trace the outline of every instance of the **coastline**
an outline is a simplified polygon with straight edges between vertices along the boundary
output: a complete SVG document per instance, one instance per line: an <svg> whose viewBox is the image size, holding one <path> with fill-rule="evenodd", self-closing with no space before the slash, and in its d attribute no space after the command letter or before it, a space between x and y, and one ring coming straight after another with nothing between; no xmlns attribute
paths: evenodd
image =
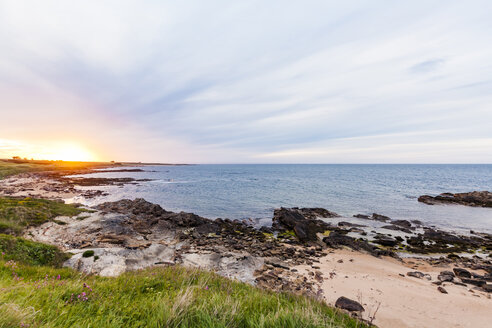
<svg viewBox="0 0 492 328"><path fill-rule="evenodd" d="M224 276L237 279L278 291L291 291L309 295L333 304L340 295L357 301L359 290L362 294L361 304L367 309L357 315L370 322L377 303L382 302L373 322L380 327L392 327L396 325L404 327L431 326L444 321L459 327L480 326L487 315L485 308L491 305L490 294L476 286L463 286L446 282L442 285L449 294L439 292L436 285L426 279L410 277L407 273L417 269L437 281L439 272L460 267L481 276L491 273L490 258L444 257L437 259L400 258L395 252L387 250L389 239L381 238L379 246L373 249L373 244L361 243L337 237L340 231L356 232L360 227L344 223L329 227L325 223L336 213L324 212L319 209L286 209L277 213L274 229L255 229L238 221L214 221L189 213L174 213L165 211L157 205L140 200L108 203L95 208L95 213L73 218L59 218L64 224L49 222L26 231L25 237L55 245L75 254L66 264L81 271L112 276L127 271L153 266L164 266L176 264L213 270ZM76 188L79 184L89 186L133 183L140 183L145 181L111 179L83 180L66 179L68 175L88 173L92 170L83 169L60 172L23 173L0 181L0 192L3 196L60 199L77 196L90 197L101 195L102 191ZM457 306L469 302L474 304L465 316L455 317L455 308L447 306L451 303ZM93 250L99 258L97 262L81 255L87 250ZM396 224L389 218L388 224L405 229L417 227ZM439 232L435 239L450 237ZM299 223L305 230L305 237L299 229ZM388 271L393 279L388 280Z"/></svg>

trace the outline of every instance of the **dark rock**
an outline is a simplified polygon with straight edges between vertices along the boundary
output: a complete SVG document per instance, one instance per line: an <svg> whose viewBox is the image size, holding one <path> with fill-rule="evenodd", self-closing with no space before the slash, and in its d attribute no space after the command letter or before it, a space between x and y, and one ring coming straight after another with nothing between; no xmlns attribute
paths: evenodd
<svg viewBox="0 0 492 328"><path fill-rule="evenodd" d="M276 229L283 231L288 230L292 230L300 241L304 243L307 242L314 242L318 240L317 233L323 232L332 227L329 224L321 220L313 218L314 213L322 213L325 215L329 215L321 210L323 209L293 209L281 208L274 211L273 223L272 226ZM309 214L307 219L303 214Z"/></svg>
<svg viewBox="0 0 492 328"><path fill-rule="evenodd" d="M386 236L382 235L378 235L376 236L375 237L374 242L383 246L393 247L394 246L398 244L398 242L396 239Z"/></svg>
<svg viewBox="0 0 492 328"><path fill-rule="evenodd" d="M407 276L415 277L416 278L421 279L426 275L423 273L418 271L414 271L412 272L407 272Z"/></svg>
<svg viewBox="0 0 492 328"><path fill-rule="evenodd" d="M442 292L440 293L448 294L448 293L443 287L440 286L436 289L438 289L438 291Z"/></svg>
<svg viewBox="0 0 492 328"><path fill-rule="evenodd" d="M466 284L470 284L476 286L481 287L485 285L486 285L486 281L482 280L466 278L461 278L461 281Z"/></svg>
<svg viewBox="0 0 492 328"><path fill-rule="evenodd" d="M401 226L395 225L384 225L386 226L382 226L382 228L390 230L399 231L401 231L407 233L411 233L413 232L409 229Z"/></svg>
<svg viewBox="0 0 492 328"><path fill-rule="evenodd" d="M344 221L340 221L338 224L339 227L368 227L365 225L356 224Z"/></svg>
<svg viewBox="0 0 492 328"><path fill-rule="evenodd" d="M438 204L458 204L470 206L492 207L492 192L486 191L472 191L474 192L458 193L454 194L448 193L444 193L434 197L429 195L424 195L419 197L418 200L420 202L431 205Z"/></svg>
<svg viewBox="0 0 492 328"><path fill-rule="evenodd" d="M468 270L460 268L453 268L453 271L456 276L462 278L471 278L471 274Z"/></svg>
<svg viewBox="0 0 492 328"><path fill-rule="evenodd" d="M442 271L438 276L438 280L442 282L451 282L454 280L454 276L455 276L453 272L449 271Z"/></svg>
<svg viewBox="0 0 492 328"><path fill-rule="evenodd" d="M480 287L486 292L491 293L492 293L492 284L485 284Z"/></svg>
<svg viewBox="0 0 492 328"><path fill-rule="evenodd" d="M365 311L365 310L361 304L355 301L342 296L343 297L338 298L335 304L335 307L343 309L352 312L360 312Z"/></svg>
<svg viewBox="0 0 492 328"><path fill-rule="evenodd" d="M394 226L395 225L407 228L411 228L411 226L412 226L410 222L406 220L395 220L391 222Z"/></svg>
<svg viewBox="0 0 492 328"><path fill-rule="evenodd" d="M374 220L382 222L388 222L392 220L389 217L375 213L373 213L371 217L372 220Z"/></svg>

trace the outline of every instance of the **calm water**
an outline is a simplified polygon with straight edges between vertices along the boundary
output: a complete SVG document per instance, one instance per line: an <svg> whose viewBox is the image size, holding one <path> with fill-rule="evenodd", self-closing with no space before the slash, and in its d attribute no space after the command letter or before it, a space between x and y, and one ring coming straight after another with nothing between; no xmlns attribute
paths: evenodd
<svg viewBox="0 0 492 328"><path fill-rule="evenodd" d="M145 170L155 172L117 173L97 173L97 177L127 177L156 179L154 181L120 187L102 187L111 192L110 196L103 197L84 202L92 205L103 201L142 197L173 211L187 211L211 218L258 218L262 224L269 224L274 209L281 206L290 207L323 207L348 217L358 213L368 214L375 212L389 216L395 219L418 219L426 223L453 229L471 229L492 232L492 209L467 207L454 205L438 206L430 206L417 202L417 196L425 194L435 195L444 192L463 192L477 190L492 190L492 165L194 165L192 166L158 166L144 167Z"/></svg>

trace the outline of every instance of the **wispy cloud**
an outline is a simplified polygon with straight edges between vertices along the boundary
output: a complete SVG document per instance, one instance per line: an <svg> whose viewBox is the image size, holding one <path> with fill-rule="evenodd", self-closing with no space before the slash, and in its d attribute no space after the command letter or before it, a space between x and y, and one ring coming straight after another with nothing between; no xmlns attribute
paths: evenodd
<svg viewBox="0 0 492 328"><path fill-rule="evenodd" d="M135 2L131 1L22 3L18 1L0 1L0 138L25 142L50 142L59 138L80 141L109 159L194 162L329 162L333 161L354 162L401 160L415 162L462 162L460 151L468 141L475 151L466 153L466 162L490 162L488 143L475 141L492 139L492 94L488 91L492 77L492 24L488 16L492 5L489 1L426 1L406 2L358 1L347 3L323 1L291 2L170 1ZM393 149L407 149L408 156L396 156ZM390 136L378 138L377 151L373 149L375 136Z"/></svg>

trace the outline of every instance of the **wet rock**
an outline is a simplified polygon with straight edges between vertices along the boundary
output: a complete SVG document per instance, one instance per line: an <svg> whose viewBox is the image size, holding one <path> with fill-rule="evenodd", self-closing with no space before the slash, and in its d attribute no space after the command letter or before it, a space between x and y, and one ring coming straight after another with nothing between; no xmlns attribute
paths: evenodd
<svg viewBox="0 0 492 328"><path fill-rule="evenodd" d="M366 225L356 224L344 221L340 221L338 224L339 227L367 227Z"/></svg>
<svg viewBox="0 0 492 328"><path fill-rule="evenodd" d="M300 208L294 207L293 210L296 210L300 212L304 217L308 219L326 218L330 218L341 217L337 213L329 211L323 208Z"/></svg>
<svg viewBox="0 0 492 328"><path fill-rule="evenodd" d="M372 220L374 220L382 222L388 222L392 220L389 217L375 213L373 213L371 217Z"/></svg>
<svg viewBox="0 0 492 328"><path fill-rule="evenodd" d="M481 286L481 287L484 291L488 293L492 293L492 284L485 284Z"/></svg>
<svg viewBox="0 0 492 328"><path fill-rule="evenodd" d="M398 243L399 242L395 239L391 237L382 235L379 235L375 236L374 242L379 244L383 246L393 247L397 245Z"/></svg>
<svg viewBox="0 0 492 328"><path fill-rule="evenodd" d="M382 228L390 230L399 231L401 231L407 233L411 233L413 232L409 229L401 226L395 225L384 225L386 226L382 226Z"/></svg>
<svg viewBox="0 0 492 328"><path fill-rule="evenodd" d="M313 209L295 209L281 208L275 210L274 214L272 227L281 231L293 231L299 240L304 243L309 242L315 242L318 240L317 233L322 233L330 228L331 226L325 222L317 219L312 219L313 212L307 211ZM316 209L314 213L318 213L320 209ZM309 213L308 218L303 215L307 213Z"/></svg>
<svg viewBox="0 0 492 328"><path fill-rule="evenodd" d="M378 221L383 222L390 222L391 220L389 217L375 213L374 212L371 216L360 214L354 215L354 217L362 219Z"/></svg>
<svg viewBox="0 0 492 328"><path fill-rule="evenodd" d="M406 220L394 220L391 222L394 226L395 225L406 228L411 228L412 226L410 222Z"/></svg>
<svg viewBox="0 0 492 328"><path fill-rule="evenodd" d="M419 197L418 200L420 202L431 205L440 204L458 204L470 206L492 207L492 192L486 191L472 191L474 192L460 193L444 193L434 197L429 195L424 195Z"/></svg>
<svg viewBox="0 0 492 328"><path fill-rule="evenodd" d="M347 298L342 296L336 300L335 307L343 309L352 312L360 312L365 311L365 310L361 304L356 301Z"/></svg>

